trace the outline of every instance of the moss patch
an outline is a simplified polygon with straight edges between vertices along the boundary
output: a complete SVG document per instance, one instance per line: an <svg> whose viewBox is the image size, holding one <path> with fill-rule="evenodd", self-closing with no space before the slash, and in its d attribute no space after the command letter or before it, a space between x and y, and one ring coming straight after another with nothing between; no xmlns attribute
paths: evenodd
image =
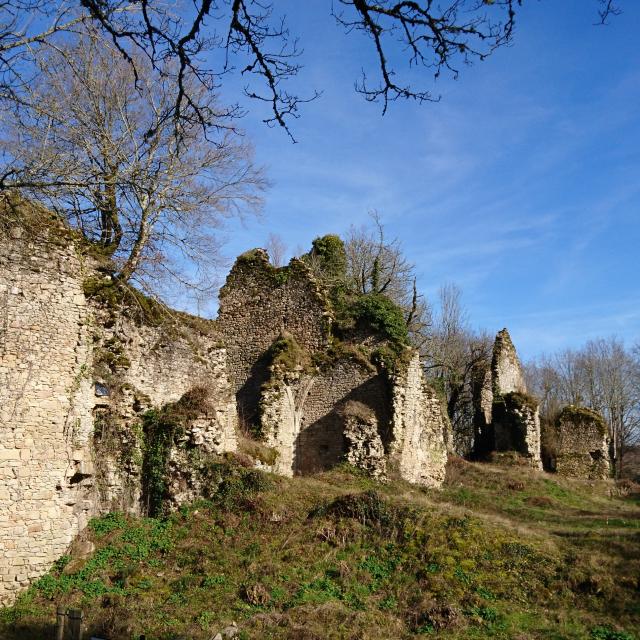
<svg viewBox="0 0 640 640"><path fill-rule="evenodd" d="M596 425L599 433L603 436L608 435L609 430L606 422L602 415L595 411L589 408L572 405L568 405L562 409L557 419L560 422L591 423Z"/></svg>
<svg viewBox="0 0 640 640"><path fill-rule="evenodd" d="M238 449L240 453L248 456L268 466L273 466L278 458L279 453L274 447L269 447L263 443L249 438L240 438L238 444Z"/></svg>
<svg viewBox="0 0 640 640"><path fill-rule="evenodd" d="M520 392L511 392L497 397L494 399L494 403L499 404L501 403L505 405L508 410L519 410L526 409L534 413L538 409L539 403L536 398L528 394Z"/></svg>
<svg viewBox="0 0 640 640"><path fill-rule="evenodd" d="M312 367L312 360L310 355L299 345L294 336L287 332L282 332L269 348L267 352L267 357L271 371L275 373L279 373L310 370Z"/></svg>

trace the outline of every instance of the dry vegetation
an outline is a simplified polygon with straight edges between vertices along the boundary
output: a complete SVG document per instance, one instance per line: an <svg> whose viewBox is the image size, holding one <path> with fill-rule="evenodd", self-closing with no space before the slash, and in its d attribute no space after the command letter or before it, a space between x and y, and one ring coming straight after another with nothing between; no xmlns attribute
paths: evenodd
<svg viewBox="0 0 640 640"><path fill-rule="evenodd" d="M0 611L0 636L9 639L46 638L57 604L80 606L87 614L92 631L110 638L210 638L235 620L241 638L305 639L348 638L479 638L631 640L640 619L640 497L633 483L589 482L562 479L526 468L513 457L480 465L453 458L443 490L425 490L398 481L381 485L344 467L310 478L288 479L266 475L229 461L213 500L192 505L164 520L127 518L116 513L91 522L90 535L97 548L88 559L62 558L54 569L22 596L15 607Z"/></svg>

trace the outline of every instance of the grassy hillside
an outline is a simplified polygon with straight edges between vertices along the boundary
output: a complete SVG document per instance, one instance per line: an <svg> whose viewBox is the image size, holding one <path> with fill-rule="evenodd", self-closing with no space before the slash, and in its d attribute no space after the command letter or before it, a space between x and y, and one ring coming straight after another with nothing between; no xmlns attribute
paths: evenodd
<svg viewBox="0 0 640 640"><path fill-rule="evenodd" d="M94 521L76 548L87 548L87 536L96 545L92 555L83 559L74 551L34 585L13 608L0 610L0 637L9 639L46 638L58 603L83 608L94 632L110 638L210 638L235 620L240 638L285 639L475 638L632 640L640 624L640 497L609 482L584 482L565 480L523 467L506 458L492 464L474 464L454 459L449 465L447 482L442 490L425 490L400 482L381 485L343 468L311 478L287 479L265 475L230 462L219 465L215 499L193 505L165 520L129 519L115 513Z"/></svg>

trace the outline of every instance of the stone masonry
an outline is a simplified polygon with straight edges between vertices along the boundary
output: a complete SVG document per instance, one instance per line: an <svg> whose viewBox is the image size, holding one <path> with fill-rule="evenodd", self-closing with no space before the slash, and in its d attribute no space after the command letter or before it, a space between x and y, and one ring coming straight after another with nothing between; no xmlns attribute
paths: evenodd
<svg viewBox="0 0 640 640"><path fill-rule="evenodd" d="M390 445L391 460L398 463L400 476L410 482L430 486L440 486L444 480L447 455L445 436L448 426L448 418L435 391L427 384L418 354L414 353L406 369L393 376L392 397L393 416L392 421L392 437Z"/></svg>
<svg viewBox="0 0 640 640"><path fill-rule="evenodd" d="M533 467L542 468L540 449L540 423L538 402L528 394L520 362L517 353L507 329L502 329L497 335L494 343L491 367L479 367L474 373L474 411L475 451L476 455L482 456L492 451L516 451L527 458Z"/></svg>
<svg viewBox="0 0 640 640"><path fill-rule="evenodd" d="M494 395L498 394L517 393L526 393L526 385L524 379L520 362L514 345L507 329L503 328L496 336L493 349L493 356L491 366L493 391Z"/></svg>
<svg viewBox="0 0 640 640"><path fill-rule="evenodd" d="M344 435L346 442L346 461L355 467L363 470L373 477L379 479L384 479L386 475L386 460L384 446L378 428L377 419L374 412L365 405L356 401L348 401L343 409L344 419Z"/></svg>
<svg viewBox="0 0 640 640"><path fill-rule="evenodd" d="M312 354L327 347L329 337L330 315L327 302L319 284L314 280L308 268L302 261L294 259L287 267L277 269L270 264L268 254L263 249L255 249L244 254L237 259L220 292L220 305L218 323L221 338L227 348L229 372L232 383L237 390L238 411L244 424L258 423L258 405L262 386L269 377L268 364L264 354L276 338L285 330L307 351Z"/></svg>
<svg viewBox="0 0 640 640"><path fill-rule="evenodd" d="M10 603L18 592L49 569L91 517L112 508L141 512L139 417L146 409L179 399L196 384L206 384L215 400L215 408L191 425L190 438L208 450L218 452L235 449L235 399L227 383L225 353L215 341L186 328L178 335L169 336L161 327L144 327L125 317L115 316L84 294L85 279L98 277L88 258L81 256L74 238L54 225L33 236L31 231L17 224L0 228L0 604Z"/></svg>
<svg viewBox="0 0 640 640"><path fill-rule="evenodd" d="M380 342L374 335L359 333L335 353L331 345L332 310L327 295L303 262L294 259L288 267L277 269L270 265L265 251L258 249L245 253L237 260L221 292L218 328L227 346L231 374L240 410L249 424L258 425L265 443L279 453L271 470L287 475L306 474L329 469L344 460L380 475L387 469L395 469L400 476L417 483L436 486L443 481L447 454L444 439L447 422L435 393L426 383L417 354L407 348L396 373L388 370L380 363L373 365L371 355ZM270 354L274 344L285 337L292 343L288 366L272 365ZM371 416L370 420L355 419L347 410L349 406L359 406ZM362 452L365 448L377 457L383 452L384 462L364 462ZM300 361L299 352L304 353L304 362Z"/></svg>
<svg viewBox="0 0 640 640"><path fill-rule="evenodd" d="M553 448L551 464L551 469L562 475L593 479L605 479L610 476L611 468L609 452L610 435L605 419L598 413L586 408L569 405L561 411L553 427Z"/></svg>
<svg viewBox="0 0 640 640"><path fill-rule="evenodd" d="M347 445L344 434L347 416L345 409L349 404L358 403L374 416L381 443L389 440L390 408L389 385L372 365L349 357L342 357L311 372L272 372L269 382L262 391L261 408L261 429L267 444L279 452L274 470L285 475L306 474L326 470L346 459Z"/></svg>
<svg viewBox="0 0 640 640"><path fill-rule="evenodd" d="M84 373L91 367L91 346L87 306L79 277L80 263L72 247L53 247L52 251L40 243L36 245L23 238L23 230L15 227L11 238L0 241L0 290L2 326L0 337L0 604L9 601L33 579L44 573L55 559L62 555L73 538L95 512L94 505L84 486L93 469L89 444L92 432L92 387Z"/></svg>

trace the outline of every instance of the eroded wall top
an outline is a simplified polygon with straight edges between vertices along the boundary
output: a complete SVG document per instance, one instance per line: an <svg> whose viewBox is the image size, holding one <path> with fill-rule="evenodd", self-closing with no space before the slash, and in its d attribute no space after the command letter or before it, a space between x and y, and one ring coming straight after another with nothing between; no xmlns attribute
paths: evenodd
<svg viewBox="0 0 640 640"><path fill-rule="evenodd" d="M284 332L289 332L302 348L312 354L328 346L331 322L330 308L325 292L302 261L293 259L287 267L275 268L270 264L267 252L259 248L242 254L236 261L220 293L220 306L217 324L222 339L227 349L230 378L236 390L239 408L245 420L255 422L257 418L257 405L261 387L268 378L268 364L265 359L266 352L277 337Z"/></svg>
<svg viewBox="0 0 640 640"><path fill-rule="evenodd" d="M492 364L493 390L494 394L498 395L516 392L519 393L526 393L526 387L520 362L514 345L508 331L505 327L497 335L494 343Z"/></svg>

